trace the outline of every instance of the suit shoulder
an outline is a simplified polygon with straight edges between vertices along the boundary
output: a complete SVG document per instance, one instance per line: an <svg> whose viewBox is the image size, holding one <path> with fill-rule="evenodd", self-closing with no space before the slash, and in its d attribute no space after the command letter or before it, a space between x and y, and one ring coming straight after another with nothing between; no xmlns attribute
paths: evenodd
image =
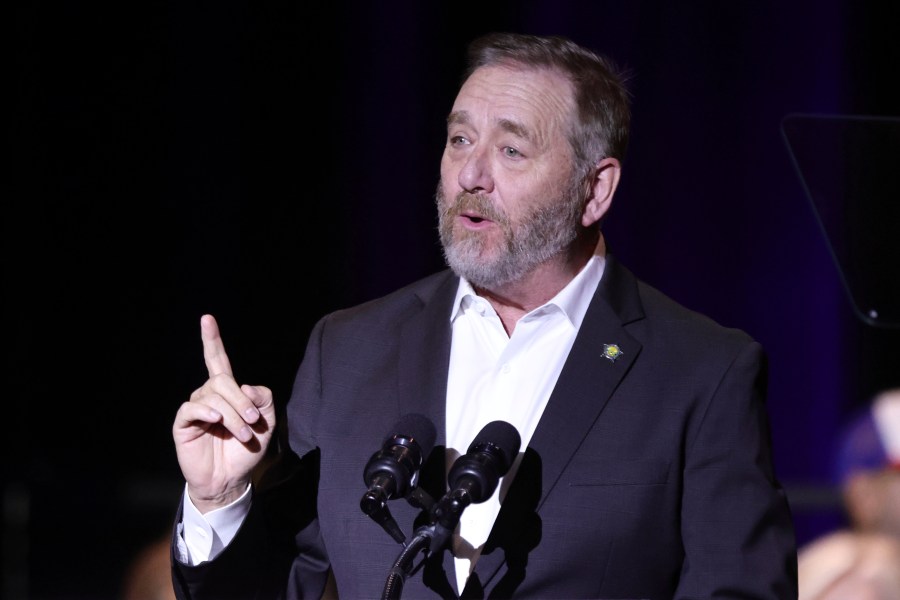
<svg viewBox="0 0 900 600"><path fill-rule="evenodd" d="M704 314L685 306L651 285L639 280L638 288L648 324L668 332L675 337L679 337L694 343L705 342L719 346L725 342L741 346L756 342L747 332L739 328L724 325Z"/></svg>
<svg viewBox="0 0 900 600"><path fill-rule="evenodd" d="M395 323L403 317L419 310L425 305L436 300L447 300L448 311L459 280L448 268L417 280L380 297L349 307L333 311L323 317L320 322L327 322L331 325L369 323Z"/></svg>
<svg viewBox="0 0 900 600"><path fill-rule="evenodd" d="M754 341L745 331L737 328L724 326L706 315L687 307L635 275L611 254L607 258L607 267L598 292L625 326L637 336L646 340L664 341L667 345L683 342L695 345L703 345L707 342L719 347L724 343L732 343L742 346Z"/></svg>

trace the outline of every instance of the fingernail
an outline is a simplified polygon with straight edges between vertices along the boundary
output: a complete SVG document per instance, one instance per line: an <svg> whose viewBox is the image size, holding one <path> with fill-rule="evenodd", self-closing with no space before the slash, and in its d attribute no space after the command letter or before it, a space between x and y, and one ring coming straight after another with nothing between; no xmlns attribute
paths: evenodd
<svg viewBox="0 0 900 600"><path fill-rule="evenodd" d="M250 407L245 410L245 416L249 419L253 419L258 418L259 414L258 410L254 407Z"/></svg>
<svg viewBox="0 0 900 600"><path fill-rule="evenodd" d="M238 434L238 437L241 441L246 442L250 440L252 436L251 430L247 426L243 426Z"/></svg>

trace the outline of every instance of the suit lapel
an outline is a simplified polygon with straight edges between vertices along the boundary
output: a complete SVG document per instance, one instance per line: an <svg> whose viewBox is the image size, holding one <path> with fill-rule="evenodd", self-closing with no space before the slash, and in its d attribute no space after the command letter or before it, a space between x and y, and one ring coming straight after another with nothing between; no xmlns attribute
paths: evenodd
<svg viewBox="0 0 900 600"><path fill-rule="evenodd" d="M413 309L410 318L403 320L400 333L398 376L398 395L401 414L419 413L429 417L436 428L435 446L420 469L417 489L424 493L417 498L415 504L424 509L415 520L414 528L428 523L429 495L431 501L438 501L444 494L447 486L445 449L446 443L446 400L451 338L450 312L459 280L447 270L447 275L436 279L432 287L418 291L414 300L420 305Z"/></svg>
<svg viewBox="0 0 900 600"><path fill-rule="evenodd" d="M554 487L621 380L630 368L643 346L626 332L624 325L643 317L636 279L609 254L603 278L594 296L529 446L538 460L540 475L540 490L529 490L535 483L523 480L528 477L520 468L521 479L517 477L501 512L518 510L512 506L515 489L520 487L520 494L526 497L537 495L537 511ZM491 552L480 557L475 567L481 582L487 582L494 577L505 559L504 552ZM621 353L613 360L606 357L604 348L607 344L617 346Z"/></svg>
<svg viewBox="0 0 900 600"><path fill-rule="evenodd" d="M617 316L606 303L595 296L530 444L540 457L542 464L541 491L541 505L553 488L585 437L601 413L611 395L630 368L641 349L641 344L628 335ZM606 346L618 348L615 360L607 356Z"/></svg>
<svg viewBox="0 0 900 600"><path fill-rule="evenodd" d="M436 446L445 444L446 393L451 341L450 312L459 280L448 273L447 277L440 279L434 287L418 295L418 300L422 306L413 316L403 322L400 335L400 355L398 393L401 414L418 413L431 416L437 431Z"/></svg>
<svg viewBox="0 0 900 600"><path fill-rule="evenodd" d="M621 380L629 370L641 349L641 344L626 332L624 325L643 317L643 310L640 303L636 279L611 256L607 256L604 276L596 292L530 445L542 459L541 504L546 499ZM608 356L607 346L615 346L619 352L616 356Z"/></svg>
<svg viewBox="0 0 900 600"><path fill-rule="evenodd" d="M403 323L400 333L400 355L398 392L401 414L420 413L431 417L436 429L435 446L420 472L419 487L437 502L446 492L446 401L451 339L450 311L460 280L447 270L447 277L438 280L434 287L417 293L416 300L422 307ZM451 552L440 552L431 556L422 572L423 583L443 597L451 597L456 593L450 582L453 572L453 560ZM416 520L415 527L427 524L424 511Z"/></svg>

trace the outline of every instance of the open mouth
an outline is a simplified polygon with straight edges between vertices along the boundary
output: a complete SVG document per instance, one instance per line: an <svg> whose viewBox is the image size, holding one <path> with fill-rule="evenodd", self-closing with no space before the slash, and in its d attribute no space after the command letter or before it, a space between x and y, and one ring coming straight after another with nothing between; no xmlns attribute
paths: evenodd
<svg viewBox="0 0 900 600"><path fill-rule="evenodd" d="M489 218L485 217L480 214L472 212L460 212L460 217L474 224L486 223L491 221Z"/></svg>

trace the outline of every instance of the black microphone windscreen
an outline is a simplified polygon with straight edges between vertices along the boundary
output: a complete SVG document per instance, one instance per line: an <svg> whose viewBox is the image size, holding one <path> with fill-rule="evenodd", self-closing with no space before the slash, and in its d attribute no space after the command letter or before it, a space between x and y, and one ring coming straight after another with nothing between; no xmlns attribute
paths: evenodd
<svg viewBox="0 0 900 600"><path fill-rule="evenodd" d="M415 413L411 413L404 416L395 424L387 435L386 442L392 438L400 436L410 438L418 444L421 450L423 458L428 456L433 448L436 438L436 429L431 420L423 415Z"/></svg>
<svg viewBox="0 0 900 600"><path fill-rule="evenodd" d="M506 461L507 468L510 466L517 455L521 444L521 438L516 428L509 423L501 420L497 420L486 424L476 436L472 443L470 444L468 452L477 451L478 446L489 444L500 450L503 454Z"/></svg>

